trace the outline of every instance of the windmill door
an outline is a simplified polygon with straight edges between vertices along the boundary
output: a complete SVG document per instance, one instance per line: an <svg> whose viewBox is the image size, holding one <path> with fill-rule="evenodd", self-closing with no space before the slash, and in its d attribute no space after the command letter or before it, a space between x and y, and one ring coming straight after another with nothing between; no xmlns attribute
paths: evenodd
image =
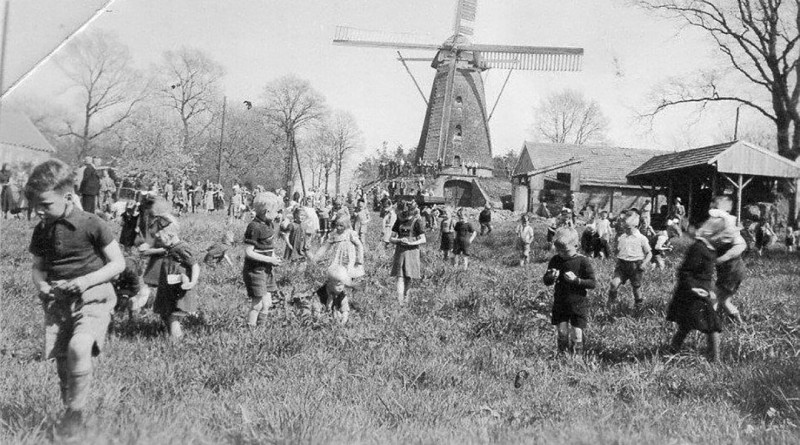
<svg viewBox="0 0 800 445"><path fill-rule="evenodd" d="M470 182L459 180L450 180L445 183L444 188L444 197L448 204L457 207L468 207L472 206L472 185Z"/></svg>

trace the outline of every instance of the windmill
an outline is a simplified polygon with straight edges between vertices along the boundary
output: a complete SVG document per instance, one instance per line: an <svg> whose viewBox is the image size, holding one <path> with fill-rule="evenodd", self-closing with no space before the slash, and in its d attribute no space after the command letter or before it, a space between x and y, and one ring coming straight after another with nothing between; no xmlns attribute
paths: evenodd
<svg viewBox="0 0 800 445"><path fill-rule="evenodd" d="M492 176L493 165L489 123L492 114L487 111L482 72L491 68L510 70L492 110L496 107L511 73L516 70L553 71L580 71L583 53L583 48L569 48L472 44L467 36L473 35L478 0L457 0L452 35L441 44L422 41L413 35L370 31L341 26L337 27L333 43L339 45L437 51L430 64L436 72L427 104L427 110L417 150L417 161L443 165L442 173L459 174L464 163L476 163L478 176ZM432 59L405 59L398 50L399 59L409 73L406 61L428 61ZM425 96L412 75L415 85L425 101Z"/></svg>

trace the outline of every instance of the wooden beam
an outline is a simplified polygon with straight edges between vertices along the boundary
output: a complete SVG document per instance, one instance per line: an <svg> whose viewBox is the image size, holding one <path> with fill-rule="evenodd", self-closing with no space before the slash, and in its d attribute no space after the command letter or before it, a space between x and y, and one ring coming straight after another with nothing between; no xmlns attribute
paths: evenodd
<svg viewBox="0 0 800 445"><path fill-rule="evenodd" d="M690 176L688 179L688 186L689 192L687 209L686 210L686 214L687 222L692 220L691 219L693 204L693 178Z"/></svg>

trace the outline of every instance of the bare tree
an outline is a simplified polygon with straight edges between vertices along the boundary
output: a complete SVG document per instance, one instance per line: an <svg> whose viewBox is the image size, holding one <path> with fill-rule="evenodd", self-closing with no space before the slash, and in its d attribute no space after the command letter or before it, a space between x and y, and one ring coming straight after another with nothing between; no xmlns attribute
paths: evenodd
<svg viewBox="0 0 800 445"><path fill-rule="evenodd" d="M649 115L653 116L663 110L677 105L694 104L702 107L711 102L732 102L742 104L758 112L773 122L777 131L777 145L779 154L794 160L800 155L800 115L797 110L800 91L798 83L800 53L798 46L800 19L800 0L638 0L638 4L648 9L677 19L708 34L726 58L739 82L725 87L718 73L704 72L694 82L673 81L663 90ZM748 98L743 92L742 81L757 88L766 95L761 99Z"/></svg>
<svg viewBox="0 0 800 445"><path fill-rule="evenodd" d="M335 110L330 117L328 124L335 161L334 164L336 179L335 186L335 191L337 195L341 192L341 182L343 174L344 161L352 152L360 147L361 143L361 132L353 115L349 112L341 110Z"/></svg>
<svg viewBox="0 0 800 445"><path fill-rule="evenodd" d="M181 150L180 141L180 134L174 120L167 116L163 107L152 105L140 107L122 124L114 131L112 140L107 144L110 148L106 155L115 159L121 171L130 176L137 177L147 182L155 180L162 182L170 178L176 178L195 168L195 161L193 157Z"/></svg>
<svg viewBox="0 0 800 445"><path fill-rule="evenodd" d="M262 183L265 179L276 178L280 176L283 169L272 160L270 156L280 151L282 142L282 132L270 122L264 118L263 111L233 106L227 110L222 156L222 177L224 183L235 181L242 182L250 180ZM216 142L208 144L208 156L202 156L210 162L199 161L204 165L201 169L211 171L212 161L217 159L216 152L219 148ZM271 188L279 186L278 181L265 184Z"/></svg>
<svg viewBox="0 0 800 445"><path fill-rule="evenodd" d="M315 124L306 144L308 148L306 155L312 175L319 175L319 187L324 186L324 190L327 195L329 191L330 177L336 163L337 155L334 138L328 121L326 120Z"/></svg>
<svg viewBox="0 0 800 445"><path fill-rule="evenodd" d="M568 89L560 92L554 93L544 98L534 110L535 116L534 132L537 137L553 143L582 145L588 142L598 143L603 141L608 123L596 101L588 101L583 94L577 91Z"/></svg>
<svg viewBox="0 0 800 445"><path fill-rule="evenodd" d="M57 60L59 66L81 91L81 100L83 104L83 113L79 123L67 122L67 131L60 136L72 136L79 140L78 158L89 154L92 141L109 132L131 116L136 106L145 96L145 88L141 83L142 76L132 68L132 60L127 47L113 34L99 30L79 37L72 41Z"/></svg>
<svg viewBox="0 0 800 445"><path fill-rule="evenodd" d="M308 125L320 119L326 112L324 97L312 88L310 82L292 75L288 75L275 80L266 85L263 94L267 118L280 129L283 135L284 155L284 162L283 187L292 184L295 172L294 162L299 160L299 155L296 148L296 142L297 133ZM302 183L302 172L300 171Z"/></svg>
<svg viewBox="0 0 800 445"><path fill-rule="evenodd" d="M196 137L207 129L213 120L212 115L219 98L219 82L225 73L223 67L199 50L184 47L177 51L165 51L161 65L157 67L157 85L156 89L167 105L178 113L182 126L182 138L181 145L184 151L189 152L192 143Z"/></svg>

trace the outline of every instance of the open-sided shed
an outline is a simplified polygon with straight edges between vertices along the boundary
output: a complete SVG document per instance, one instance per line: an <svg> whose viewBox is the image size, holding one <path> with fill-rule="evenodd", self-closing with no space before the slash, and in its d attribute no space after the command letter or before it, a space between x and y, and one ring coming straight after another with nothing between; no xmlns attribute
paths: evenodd
<svg viewBox="0 0 800 445"><path fill-rule="evenodd" d="M666 192L671 204L673 196L681 196L688 205L689 219L701 219L705 213L699 211L707 208L713 195L730 186L735 190L737 205L737 218L741 219L741 209L745 189L750 185L755 196L768 193L776 180L788 180L796 194L797 179L800 178L800 164L754 144L743 141L733 141L727 143L656 156L646 162L628 174L627 178L630 183L648 187L655 193L659 191Z"/></svg>

